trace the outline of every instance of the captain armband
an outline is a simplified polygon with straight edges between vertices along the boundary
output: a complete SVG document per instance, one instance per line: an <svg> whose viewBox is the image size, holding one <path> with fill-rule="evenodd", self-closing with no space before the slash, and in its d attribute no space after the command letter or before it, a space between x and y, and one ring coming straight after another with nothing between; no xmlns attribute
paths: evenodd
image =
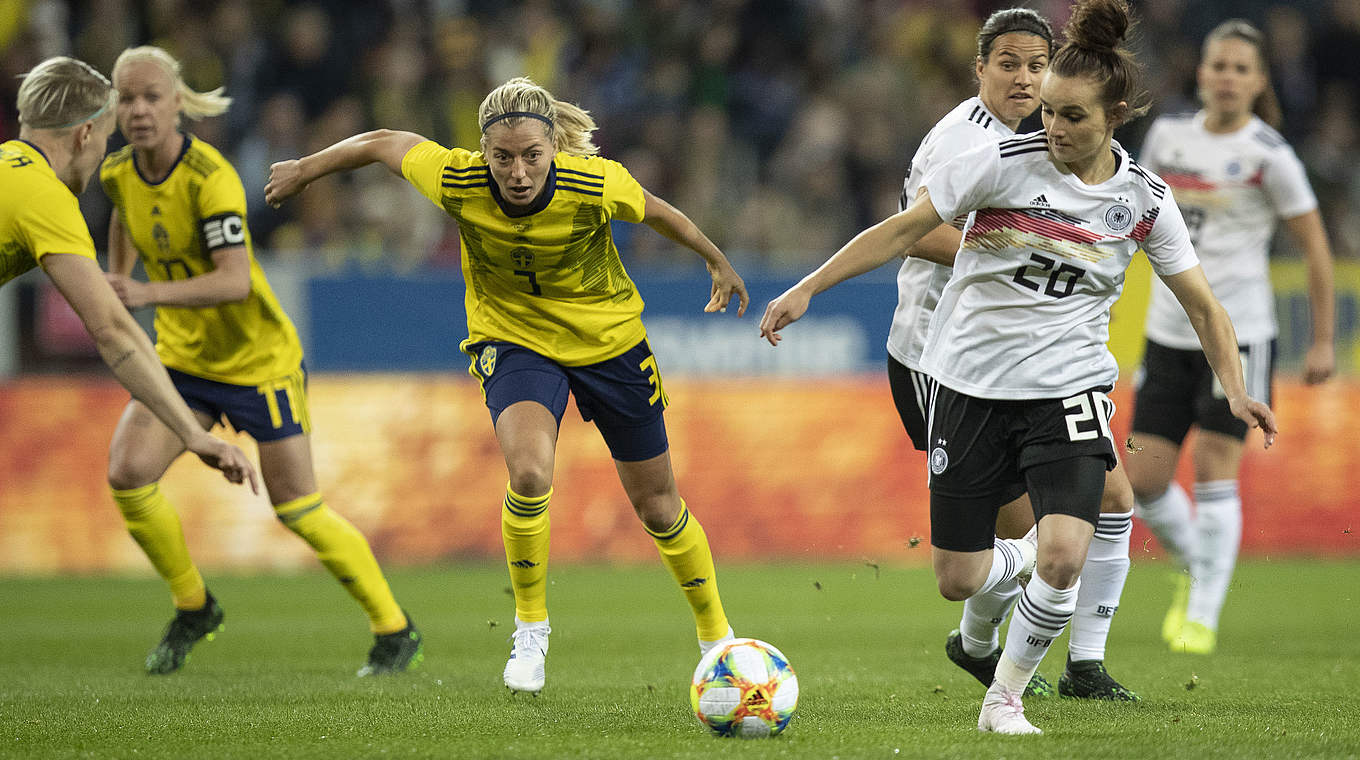
<svg viewBox="0 0 1360 760"><path fill-rule="evenodd" d="M218 249L244 245L246 241L246 229L242 215L235 213L227 213L217 215L204 219L201 226L205 247L210 252Z"/></svg>

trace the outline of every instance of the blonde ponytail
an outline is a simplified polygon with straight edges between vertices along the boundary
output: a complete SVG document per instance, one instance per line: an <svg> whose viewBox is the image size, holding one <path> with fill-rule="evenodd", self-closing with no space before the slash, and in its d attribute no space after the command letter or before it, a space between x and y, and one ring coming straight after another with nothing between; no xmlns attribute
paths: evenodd
<svg viewBox="0 0 1360 760"><path fill-rule="evenodd" d="M572 103L556 100L550 92L525 77L516 77L499 86L486 96L477 111L482 134L483 150L486 146L485 132L491 125L502 123L514 127L525 119L536 120L544 123L556 151L579 155L596 155L600 149L592 141L592 133L598 127L587 111Z"/></svg>
<svg viewBox="0 0 1360 760"><path fill-rule="evenodd" d="M181 98L180 113L194 120L219 115L227 111L233 99L223 94L225 88L221 87L205 92L199 92L192 89L185 83L182 77L180 63L163 49L153 46L141 46L124 50L117 59L113 68L113 77L116 82L120 70L131 63L142 62L151 62L157 64L167 73L175 90Z"/></svg>

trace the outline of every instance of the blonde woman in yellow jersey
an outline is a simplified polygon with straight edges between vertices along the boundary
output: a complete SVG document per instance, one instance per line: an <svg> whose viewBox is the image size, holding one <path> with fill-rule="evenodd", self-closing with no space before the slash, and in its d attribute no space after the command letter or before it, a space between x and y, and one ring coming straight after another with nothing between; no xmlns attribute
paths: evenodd
<svg viewBox="0 0 1360 760"><path fill-rule="evenodd" d="M645 223L703 257L713 281L707 312L724 310L735 296L742 315L749 301L744 284L720 250L683 214L641 187L621 164L599 157L590 137L596 125L586 112L519 77L493 90L480 106L481 152L445 148L414 133L383 130L357 135L310 156L273 165L265 199L276 205L324 175L378 162L405 178L458 222L462 241L469 337L462 347L471 359L471 373L479 378L510 477L502 508L502 530L516 606L514 645L502 678L510 690L537 693L544 687L549 628L546 601L546 572L555 444L569 393L587 421L594 420L612 454L626 495L693 609L701 650L732 636L716 587L713 561L704 532L679 495L671 467L663 417L667 397L641 321L642 299L624 270L610 232L611 219Z"/></svg>
<svg viewBox="0 0 1360 760"><path fill-rule="evenodd" d="M243 188L235 170L214 148L179 130L180 114L195 118L222 113L230 102L219 90L200 94L182 83L178 62L158 47L125 49L114 65L118 125L131 145L105 159L100 178L116 209L110 222L110 282L128 308L156 305L157 353L204 430L223 420L257 439L263 480L279 521L304 539L366 612L375 640L359 676L405 671L422 659L422 637L396 602L364 536L326 505L316 486L312 464L302 351L293 325L279 305L252 254ZM124 412L110 445L109 484L130 531L170 588L177 614L145 662L150 674L178 671L195 643L220 629L224 613L191 560L176 513L157 483L185 446L136 399ZM139 253L150 281L143 283L129 278Z"/></svg>
<svg viewBox="0 0 1360 760"><path fill-rule="evenodd" d="M112 89L108 79L84 62L66 57L54 57L41 62L25 75L18 94L20 139L0 143L0 285L39 265L77 313L118 380L181 448L187 448L234 483L248 482L256 490L256 472L241 450L204 432L174 388L146 336L105 281L95 257L94 246L77 201L98 165L114 126Z"/></svg>

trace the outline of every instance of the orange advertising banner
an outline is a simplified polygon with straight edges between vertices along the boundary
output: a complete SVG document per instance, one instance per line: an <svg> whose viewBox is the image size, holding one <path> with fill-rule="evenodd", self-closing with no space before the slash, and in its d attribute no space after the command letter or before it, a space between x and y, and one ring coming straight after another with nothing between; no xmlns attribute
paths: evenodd
<svg viewBox="0 0 1360 760"><path fill-rule="evenodd" d="M677 481L693 513L702 521L719 561L851 559L895 564L927 561L929 524L924 455L912 449L898 422L883 375L830 379L669 379L667 420ZM420 563L455 558L500 558L499 512L507 476L478 387L468 378L439 375L321 375L309 387L317 481L329 504L357 524L386 563ZM124 530L105 483L108 441L128 396L112 381L29 378L0 386L0 574L147 570L147 562ZM1244 554L1360 554L1356 469L1360 466L1360 383L1346 381L1313 388L1281 382L1276 402L1282 433L1278 446L1263 452L1256 433L1243 466ZM566 413L557 450L555 493L551 510L553 560L650 561L656 553L624 497L607 450L592 425L583 422L573 408ZM267 497L227 483L192 457L182 457L163 478L163 491L177 507L194 557L205 567L262 570L311 566L311 551L275 521ZM1133 554L1162 555L1140 527ZM1121 412L1114 426L1124 441L1128 415ZM1121 387L1113 397L1127 409L1129 392ZM247 436L225 435L251 451Z"/></svg>

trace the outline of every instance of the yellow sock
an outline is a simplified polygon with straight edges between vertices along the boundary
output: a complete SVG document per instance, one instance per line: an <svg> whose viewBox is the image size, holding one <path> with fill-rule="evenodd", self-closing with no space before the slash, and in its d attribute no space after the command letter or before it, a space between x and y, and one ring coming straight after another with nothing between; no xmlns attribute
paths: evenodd
<svg viewBox="0 0 1360 760"><path fill-rule="evenodd" d="M722 606L717 587L715 566L706 536L697 519L693 518L683 500L681 511L674 523L663 532L648 531L656 544L662 559L683 590L694 614L699 640L715 641L728 634L729 624Z"/></svg>
<svg viewBox="0 0 1360 760"><path fill-rule="evenodd" d="M530 498L517 494L508 485L502 511L502 534L518 619L524 622L540 622L548 619L546 603L546 576L549 551L550 523L548 510L552 489L545 495Z"/></svg>
<svg viewBox="0 0 1360 760"><path fill-rule="evenodd" d="M302 538L315 550L318 558L358 602L369 617L371 631L376 634L392 633L406 628L407 618L394 598L365 537L349 522L327 506L318 492L274 506L276 515L283 524Z"/></svg>
<svg viewBox="0 0 1360 760"><path fill-rule="evenodd" d="M169 584L174 604L179 609L192 610L201 609L206 602L205 584L200 573L190 558L177 513L159 490L155 482L145 486L127 490L111 489L114 500L122 514L128 531L141 547L158 573Z"/></svg>

